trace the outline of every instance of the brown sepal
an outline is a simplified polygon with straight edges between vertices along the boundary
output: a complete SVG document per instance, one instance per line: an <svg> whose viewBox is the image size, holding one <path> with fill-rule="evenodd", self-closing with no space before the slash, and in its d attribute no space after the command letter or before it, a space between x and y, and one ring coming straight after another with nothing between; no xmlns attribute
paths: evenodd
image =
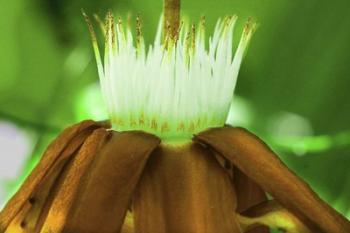
<svg viewBox="0 0 350 233"><path fill-rule="evenodd" d="M318 229L310 229L303 224L300 220L286 209L281 206L276 200L269 200L253 206L242 213L239 218L241 220L241 224L245 225L244 228L248 230L247 232L252 232L256 229L260 228L261 225L270 226L271 228L278 229L284 232L289 233L309 233L313 232L315 233L319 232Z"/></svg>
<svg viewBox="0 0 350 233"><path fill-rule="evenodd" d="M234 211L236 207L236 200L233 185L228 174L220 165L211 152L207 149L196 143L191 142L184 145L172 145L162 144L152 153L138 186L133 201L133 210L135 225L135 232L150 233L177 233L181 232L192 233L240 233L241 230L235 218Z"/></svg>
<svg viewBox="0 0 350 233"><path fill-rule="evenodd" d="M132 213L133 212L128 211L124 220L123 226L122 227L120 233L135 233L134 224L134 217Z"/></svg>
<svg viewBox="0 0 350 233"><path fill-rule="evenodd" d="M223 127L208 130L195 136L196 140L208 145L228 159L239 169L258 184L266 191L276 198L275 199L312 229L320 228L318 232L333 233L350 233L350 224L348 220L333 209L326 203L320 199L305 182L288 169L278 157L267 145L254 135L246 130L241 128Z"/></svg>
<svg viewBox="0 0 350 233"><path fill-rule="evenodd" d="M41 219L36 228L38 232L46 233L49 232L62 232L70 216L69 215L73 208L76 201L80 195L79 190L84 184L86 182L85 177L88 173L92 163L102 146L106 143L109 133L105 128L101 128L96 130L88 137L79 151L65 168L59 179L56 183L56 186L52 192L51 196L47 202L44 210L41 215Z"/></svg>
<svg viewBox="0 0 350 233"><path fill-rule="evenodd" d="M236 212L241 213L258 204L266 201L267 197L263 189L259 186L252 180L238 169L234 167L234 171L233 180L237 197L237 207ZM248 233L269 233L270 231L268 227L263 226L259 226L259 227L245 232Z"/></svg>
<svg viewBox="0 0 350 233"><path fill-rule="evenodd" d="M55 179L59 174L65 164L76 151L78 150L85 140L92 132L95 128L105 127L106 123L102 124L87 120L67 128L49 145L42 158L38 164L27 178L15 195L11 198L4 208L0 213L0 232L5 232L11 222L16 222L20 221L19 224L23 225L27 225L26 221L22 222L23 218L31 208L32 217L29 219L38 219L38 206L43 205L43 203L48 191L53 184ZM32 207L34 201L36 204L35 208ZM40 201L38 198L40 195Z"/></svg>
<svg viewBox="0 0 350 233"><path fill-rule="evenodd" d="M97 232L110 233L114 233L119 232L123 223L135 187L138 182L150 153L158 146L160 140L152 135L136 131L130 131L119 133L113 131L111 137L96 156L86 177L80 188L78 197L74 202L74 206L66 218L63 231L65 233L93 233Z"/></svg>

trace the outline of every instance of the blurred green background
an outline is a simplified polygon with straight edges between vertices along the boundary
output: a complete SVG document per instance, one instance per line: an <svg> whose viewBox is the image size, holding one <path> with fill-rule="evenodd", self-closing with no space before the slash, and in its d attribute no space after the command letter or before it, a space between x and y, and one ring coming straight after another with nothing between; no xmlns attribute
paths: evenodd
<svg viewBox="0 0 350 233"><path fill-rule="evenodd" d="M250 16L259 23L259 28L254 36L240 73L231 113L228 121L233 124L247 127L269 143L290 167L311 184L323 198L350 219L350 63L350 5L349 1L297 0L182 0L182 13L191 20L198 21L202 14L206 16L208 32L212 30L217 18L230 14L237 14L239 18L235 36L236 44L245 22ZM82 7L90 15L96 13L103 17L109 8L121 16L141 14L146 42L152 41L162 8L162 0L32 0L0 0L0 194L0 207L4 203L34 165L50 141L65 127L78 121L89 118L100 120L106 117L98 87L98 77L87 28L80 11Z"/></svg>

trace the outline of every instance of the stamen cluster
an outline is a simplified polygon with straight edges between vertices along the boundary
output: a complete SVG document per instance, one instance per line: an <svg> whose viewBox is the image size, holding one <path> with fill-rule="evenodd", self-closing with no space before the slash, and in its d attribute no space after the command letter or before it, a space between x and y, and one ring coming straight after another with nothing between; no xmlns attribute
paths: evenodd
<svg viewBox="0 0 350 233"><path fill-rule="evenodd" d="M137 129L153 133L163 138L186 138L209 127L215 127L222 126L226 120L233 95L240 66L245 51L256 25L248 22L245 27L237 49L233 56L233 32L237 17L233 16L218 20L214 32L206 43L204 18L197 26L182 22L177 34L173 36L167 36L173 34L164 32L161 18L154 43L147 48L142 36L140 19L137 19L135 37L129 26L125 27L121 21L115 22L113 15L108 12L103 29L105 33L105 50L103 63L100 55L95 34L88 18L87 19L92 36L102 91L108 108L113 128L120 131Z"/></svg>

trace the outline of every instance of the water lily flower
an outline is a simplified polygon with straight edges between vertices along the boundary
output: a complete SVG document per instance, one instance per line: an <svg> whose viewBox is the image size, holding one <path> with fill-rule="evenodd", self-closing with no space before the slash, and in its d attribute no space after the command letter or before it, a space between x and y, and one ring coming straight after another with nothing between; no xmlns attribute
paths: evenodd
<svg viewBox="0 0 350 233"><path fill-rule="evenodd" d="M304 181L289 170L267 145L252 133L244 129L225 125L243 56L256 26L251 21L246 24L238 46L234 54L232 45L234 27L237 18L233 16L219 20L209 40L205 38L204 19L196 26L180 23L178 27L161 18L154 43L147 48L142 37L141 22L137 20L136 35L119 20L115 22L113 15L108 13L106 23L102 28L105 33L105 49L103 60L90 19L86 16L92 37L102 91L111 119L107 122L85 121L65 129L50 145L39 163L0 214L0 233L34 232L47 233L193 233L260 233L269 232L269 226L291 233L350 233L350 222L319 198ZM274 199L268 200L267 193Z"/></svg>

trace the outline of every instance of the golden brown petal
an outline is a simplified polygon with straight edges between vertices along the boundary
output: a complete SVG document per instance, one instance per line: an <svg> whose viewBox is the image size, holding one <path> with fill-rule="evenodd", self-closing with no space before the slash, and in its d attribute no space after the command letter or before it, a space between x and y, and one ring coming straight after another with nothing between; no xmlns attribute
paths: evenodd
<svg viewBox="0 0 350 233"><path fill-rule="evenodd" d="M234 167L234 182L237 198L237 213L241 213L251 207L267 200L267 197L265 193L257 184L238 169Z"/></svg>
<svg viewBox="0 0 350 233"><path fill-rule="evenodd" d="M78 189L85 183L84 177L89 171L91 165L101 147L106 143L106 139L109 133L106 129L96 129L93 133L85 142L78 153L66 167L64 172L56 183L55 190L52 190L51 198L47 202L45 210L41 215L41 222L36 226L37 232L43 232L41 233L53 232L57 233L62 232L63 228L64 228L75 201L80 194Z"/></svg>
<svg viewBox="0 0 350 233"><path fill-rule="evenodd" d="M74 207L66 217L63 232L68 233L93 233L98 232L109 233L114 233L119 232L123 223L127 209L131 200L131 196L143 170L149 155L160 143L159 139L149 134L133 131L120 133L113 132L111 138L96 156L87 175L86 179L79 191L78 197L74 203ZM58 205L57 211L60 209Z"/></svg>
<svg viewBox="0 0 350 233"><path fill-rule="evenodd" d="M30 233L34 231L37 225L40 220L40 217L44 209L47 202L48 202L50 193L51 193L55 186L56 181L63 169L64 164L60 164L60 166L58 166L53 170L48 173L42 181L39 187L32 193L30 198L24 205L14 218L13 218L11 222L7 227L5 233L13 233L11 232L22 233L26 232Z"/></svg>
<svg viewBox="0 0 350 233"><path fill-rule="evenodd" d="M0 232L4 232L12 221L16 222L23 215L32 208L32 202L39 202L32 196L35 194L45 199L48 191L64 165L72 155L76 152L93 130L102 126L98 123L88 120L90 121L85 121L67 128L50 144L39 163L27 178L18 191L10 200L5 207L0 213ZM27 225L24 221L21 225ZM38 203L36 204L40 205L43 203Z"/></svg>
<svg viewBox="0 0 350 233"><path fill-rule="evenodd" d="M123 225L120 233L135 233L134 225L133 214L129 211L128 210L126 217L125 217Z"/></svg>
<svg viewBox="0 0 350 233"><path fill-rule="evenodd" d="M239 220L244 229L248 229L244 232L251 232L258 228L262 225L268 226L275 229L279 229L287 233L307 233L318 232L317 229L310 230L295 216L287 210L281 206L274 200L269 200L271 201L266 201L250 208L240 215L238 217Z"/></svg>
<svg viewBox="0 0 350 233"><path fill-rule="evenodd" d="M220 128L211 129L195 136L195 140L199 141L208 145L231 161L239 169L258 184L266 191L275 197L277 201L285 207L311 228L321 228L318 232L335 233L350 233L350 224L348 220L333 209L315 194L308 185L285 166L281 160L273 153L269 147L253 134L241 128L224 127Z"/></svg>
<svg viewBox="0 0 350 233"><path fill-rule="evenodd" d="M212 153L198 144L191 142L182 146L165 145L163 144L152 153L138 186L133 201L133 210L135 225L135 232L150 233L241 233L241 230L235 218L234 211L236 207L236 202L234 189L228 174L220 165Z"/></svg>
<svg viewBox="0 0 350 233"><path fill-rule="evenodd" d="M233 180L235 185L235 189L237 197L237 213L241 213L254 206L267 200L267 197L265 193L257 184L238 169L234 167L234 171ZM248 233L268 233L270 232L268 227L261 226L254 229L245 232Z"/></svg>

